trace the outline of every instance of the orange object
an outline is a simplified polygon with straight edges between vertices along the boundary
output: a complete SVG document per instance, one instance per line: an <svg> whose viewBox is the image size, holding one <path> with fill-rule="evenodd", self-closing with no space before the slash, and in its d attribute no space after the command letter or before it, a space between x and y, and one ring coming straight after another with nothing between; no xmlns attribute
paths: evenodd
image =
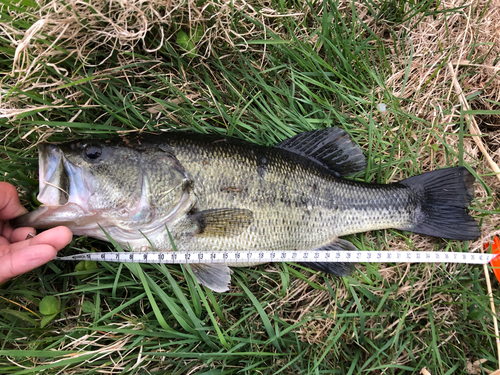
<svg viewBox="0 0 500 375"><path fill-rule="evenodd" d="M493 240L492 249L492 253L495 254L499 254L499 255L494 258L490 261L490 265L492 266L494 273L498 281L500 282L500 245L500 240L498 236L495 236ZM488 248L490 244L485 242L484 247L486 249Z"/></svg>

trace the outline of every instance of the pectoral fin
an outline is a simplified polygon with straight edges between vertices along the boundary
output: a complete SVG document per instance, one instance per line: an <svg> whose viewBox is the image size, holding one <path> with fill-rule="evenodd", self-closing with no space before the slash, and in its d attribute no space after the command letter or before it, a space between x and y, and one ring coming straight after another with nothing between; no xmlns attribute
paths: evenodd
<svg viewBox="0 0 500 375"><path fill-rule="evenodd" d="M240 234L247 229L253 220L253 212L247 209L242 209L225 208L221 209L215 209L200 211L191 215L190 218L196 225L196 230L195 235L204 236L235 236Z"/></svg>
<svg viewBox="0 0 500 375"><path fill-rule="evenodd" d="M224 292L229 290L229 286L231 281L231 275L232 271L229 267L223 264L191 264L191 268L196 279L200 284L205 286L216 292Z"/></svg>
<svg viewBox="0 0 500 375"><path fill-rule="evenodd" d="M336 276L347 276L351 274L355 267L355 263L343 262L306 262L301 264L315 270L332 274ZM323 246L315 250L326 251L359 251L351 242L343 239L338 239L333 243Z"/></svg>

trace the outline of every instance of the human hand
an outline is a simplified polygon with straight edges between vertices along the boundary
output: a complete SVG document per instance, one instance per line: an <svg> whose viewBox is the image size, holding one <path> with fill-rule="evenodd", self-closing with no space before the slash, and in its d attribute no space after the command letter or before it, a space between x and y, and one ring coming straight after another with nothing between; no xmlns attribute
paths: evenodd
<svg viewBox="0 0 500 375"><path fill-rule="evenodd" d="M20 203L16 189L11 185L4 182L0 182L0 284L13 277L29 271L46 263L54 258L58 252L72 240L72 232L66 227L57 227L46 231L38 235L28 239L29 234L35 235L36 231L32 228L26 227L13 229L6 220L10 220L27 212L26 210Z"/></svg>

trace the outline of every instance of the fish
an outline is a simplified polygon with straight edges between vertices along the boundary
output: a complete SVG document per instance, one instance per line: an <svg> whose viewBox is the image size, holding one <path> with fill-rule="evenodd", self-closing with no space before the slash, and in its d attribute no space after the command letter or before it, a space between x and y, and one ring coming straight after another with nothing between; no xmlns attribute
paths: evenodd
<svg viewBox="0 0 500 375"><path fill-rule="evenodd" d="M361 182L346 178L365 169L368 164L363 151L344 129L338 126L301 133L272 147L257 145L230 137L182 132L168 132L157 135L136 135L108 140L78 140L59 144L43 143L39 144L39 208L13 220L13 226L30 226L41 229L64 225L74 233L108 241L107 233L125 249L133 251L173 251L172 240L178 250L188 251L275 250L358 250L351 242L341 237L366 231L392 228L437 237L458 240L471 240L480 237L479 225L467 211L474 194L473 185L475 178L466 167L455 167L439 169L389 184L377 184ZM231 281L231 267L261 264L256 262L245 264L191 264L192 272L199 283L217 292L227 291ZM341 277L351 274L356 264L312 262L307 267Z"/></svg>

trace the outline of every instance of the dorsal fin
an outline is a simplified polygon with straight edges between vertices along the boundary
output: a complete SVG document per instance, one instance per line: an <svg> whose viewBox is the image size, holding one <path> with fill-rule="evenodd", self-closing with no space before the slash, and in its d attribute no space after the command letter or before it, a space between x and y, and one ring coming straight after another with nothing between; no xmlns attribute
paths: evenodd
<svg viewBox="0 0 500 375"><path fill-rule="evenodd" d="M366 168L366 159L360 147L353 141L345 130L337 127L322 129L301 133L276 145L275 147L281 149L294 153L313 160L331 171L338 176L344 176L356 173Z"/></svg>

